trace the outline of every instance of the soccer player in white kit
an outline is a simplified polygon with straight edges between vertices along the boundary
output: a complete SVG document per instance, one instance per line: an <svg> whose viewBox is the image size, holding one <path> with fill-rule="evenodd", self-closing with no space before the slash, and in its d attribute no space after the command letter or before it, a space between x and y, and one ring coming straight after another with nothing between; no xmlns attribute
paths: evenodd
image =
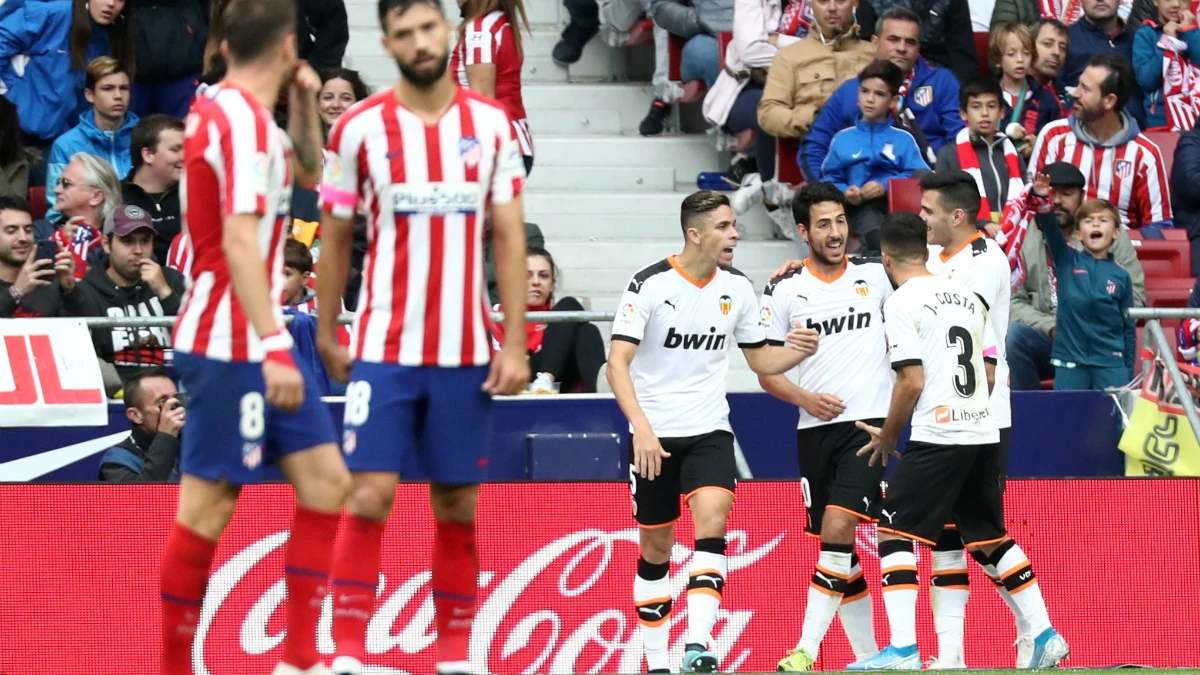
<svg viewBox="0 0 1200 675"><path fill-rule="evenodd" d="M927 267L931 273L955 280L980 297L987 306L997 346L995 384L990 399L990 407L999 430L999 451L995 456L1002 481L1006 478L1011 424L1009 373L1005 348L1009 319L1011 291L1011 267L1002 247L976 227L976 216L981 200L977 184L967 172L949 171L923 176L922 181L921 218L927 223L930 254ZM966 669L964 657L964 619L969 592L965 546L970 544L952 527L947 527L939 538L932 554L933 564L930 593L938 641L938 655L930 669ZM1017 627L1017 667L1027 667L1032 656L1034 638L992 564L977 550L973 556L992 580L993 584L1013 613Z"/></svg>
<svg viewBox="0 0 1200 675"><path fill-rule="evenodd" d="M754 372L770 375L787 372L817 350L817 332L796 327L786 335L787 346L769 346L759 319L758 303L750 280L732 267L733 251L739 238L727 196L702 190L687 197L681 206L684 251L636 272L622 296L615 321L606 375L632 432L630 474L635 519L640 528L641 557L633 589L650 672L669 672L668 647L672 601L669 564L681 494L685 496L695 522L695 550L690 563L687 606L688 626L682 671L716 673L718 658L708 649L727 574L725 554L726 521L733 503L737 472L725 385L731 343L736 341Z"/></svg>
<svg viewBox="0 0 1200 675"><path fill-rule="evenodd" d="M989 391L994 383L997 346L989 312L980 297L955 280L934 276L927 269L926 224L913 213L890 214L880 229L884 265L898 289L885 304L890 357L897 376L888 416L882 428L858 423L872 438L859 452L885 464L889 456L900 456L896 449L897 439L911 418L912 430L904 457L888 482L888 491L880 506L879 550L884 603L891 631L890 644L874 657L851 664L847 670L921 670L921 662L916 643L915 614L918 586L914 539L932 547L947 522L953 522L964 540L992 563L1035 636L1031 667L1053 667L1070 653L1066 643L1052 627L1032 566L1019 546L1007 536L1004 524L1002 475L996 459L999 431L989 405Z"/></svg>

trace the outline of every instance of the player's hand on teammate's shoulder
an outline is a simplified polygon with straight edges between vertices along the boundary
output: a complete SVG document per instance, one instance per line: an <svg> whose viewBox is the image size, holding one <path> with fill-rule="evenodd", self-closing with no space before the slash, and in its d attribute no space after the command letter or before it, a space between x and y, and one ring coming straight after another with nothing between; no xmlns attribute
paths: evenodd
<svg viewBox="0 0 1200 675"><path fill-rule="evenodd" d="M823 421L828 422L832 421L845 411L844 400L832 394L822 393L802 392L798 405L811 415Z"/></svg>
<svg viewBox="0 0 1200 675"><path fill-rule="evenodd" d="M785 341L788 346L803 353L807 357L816 353L818 348L819 340L819 334L817 330L810 328L804 327L798 319L793 321L793 327L786 336Z"/></svg>
<svg viewBox="0 0 1200 675"><path fill-rule="evenodd" d="M870 434L870 441L857 452L858 456L870 454L869 466L874 466L877 461L882 461L883 466L887 465L889 456L900 458L900 454L896 447L896 438L887 439L882 436L882 429L868 424L862 421L856 421L856 427Z"/></svg>
<svg viewBox="0 0 1200 675"><path fill-rule="evenodd" d="M290 366L271 360L264 360L263 365L263 371L266 388L266 399L269 404L289 412L294 412L304 403L304 383L302 374L294 365Z"/></svg>
<svg viewBox="0 0 1200 675"><path fill-rule="evenodd" d="M506 347L494 355L490 368L489 375L483 386L483 391L495 395L514 395L520 393L528 385L530 377L530 370L527 355L523 348L519 351Z"/></svg>
<svg viewBox="0 0 1200 675"><path fill-rule="evenodd" d="M340 383L348 383L350 378L352 361L348 350L339 343L335 337L322 335L319 331L317 338L317 349L330 377Z"/></svg>
<svg viewBox="0 0 1200 675"><path fill-rule="evenodd" d="M795 260L789 260L784 263L772 273L771 278L772 280L782 276L792 271L800 269L803 265L803 261L797 259Z"/></svg>
<svg viewBox="0 0 1200 675"><path fill-rule="evenodd" d="M634 453L634 468L642 478L652 481L661 473L662 460L671 457L670 453L665 451L656 435L649 429L634 430L632 442Z"/></svg>

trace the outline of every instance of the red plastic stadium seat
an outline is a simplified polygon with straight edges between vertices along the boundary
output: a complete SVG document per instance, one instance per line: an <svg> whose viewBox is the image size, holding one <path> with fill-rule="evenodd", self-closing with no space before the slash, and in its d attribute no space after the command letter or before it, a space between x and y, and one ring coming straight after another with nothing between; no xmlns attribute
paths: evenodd
<svg viewBox="0 0 1200 675"><path fill-rule="evenodd" d="M1165 173L1169 181L1171 173L1175 151L1180 133L1166 130L1158 130L1156 131L1147 131L1145 135L1159 147L1163 158Z"/></svg>
<svg viewBox="0 0 1200 675"><path fill-rule="evenodd" d="M1191 250L1187 240L1172 239L1156 240L1136 240L1132 241L1138 257L1146 272L1147 277L1153 276L1182 278L1190 276L1191 268Z"/></svg>
<svg viewBox="0 0 1200 675"><path fill-rule="evenodd" d="M720 58L720 62L724 65L726 51L733 38L732 32L721 32L717 35Z"/></svg>
<svg viewBox="0 0 1200 675"><path fill-rule="evenodd" d="M990 34L987 32L974 32L974 39L975 47L981 76L989 76L989 40Z"/></svg>
<svg viewBox="0 0 1200 675"><path fill-rule="evenodd" d="M1186 306L1191 290L1191 283L1186 289L1181 286L1176 288L1152 286L1148 284L1146 290L1146 307L1151 308L1181 308Z"/></svg>
<svg viewBox="0 0 1200 675"><path fill-rule="evenodd" d="M776 169L777 179L781 184L796 185L804 183L804 175L797 161L797 156L799 149L799 139L777 139L776 148L776 156L777 165Z"/></svg>
<svg viewBox="0 0 1200 675"><path fill-rule="evenodd" d="M674 34L669 34L668 49L669 64L668 75L670 81L675 82L681 81L681 74L682 52L686 40L683 38Z"/></svg>
<svg viewBox="0 0 1200 675"><path fill-rule="evenodd" d="M1052 390L1053 388L1054 378L1042 379L1040 383L1042 390Z"/></svg>
<svg viewBox="0 0 1200 675"><path fill-rule="evenodd" d="M32 216L35 221L44 218L47 210L46 193L46 188L44 187L30 187L28 190L27 198L32 208Z"/></svg>
<svg viewBox="0 0 1200 675"><path fill-rule="evenodd" d="M1164 228L1162 232L1164 239L1176 241L1188 241L1188 235L1186 230L1181 228Z"/></svg>
<svg viewBox="0 0 1200 675"><path fill-rule="evenodd" d="M890 179L887 187L888 209L889 213L904 211L920 214L920 205L921 191L919 185L919 179L913 178Z"/></svg>

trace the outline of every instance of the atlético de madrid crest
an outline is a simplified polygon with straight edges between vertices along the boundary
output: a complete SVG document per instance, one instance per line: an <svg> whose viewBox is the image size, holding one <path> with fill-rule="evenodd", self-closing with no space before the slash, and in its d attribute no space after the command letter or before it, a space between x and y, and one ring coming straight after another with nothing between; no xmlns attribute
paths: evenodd
<svg viewBox="0 0 1200 675"><path fill-rule="evenodd" d="M925 85L916 89L913 96L914 103L923 107L927 107L933 102L933 95L932 86Z"/></svg>
<svg viewBox="0 0 1200 675"><path fill-rule="evenodd" d="M480 141L475 137L464 137L460 139L459 146L460 155L468 168L473 168L477 166L482 158L482 147Z"/></svg>

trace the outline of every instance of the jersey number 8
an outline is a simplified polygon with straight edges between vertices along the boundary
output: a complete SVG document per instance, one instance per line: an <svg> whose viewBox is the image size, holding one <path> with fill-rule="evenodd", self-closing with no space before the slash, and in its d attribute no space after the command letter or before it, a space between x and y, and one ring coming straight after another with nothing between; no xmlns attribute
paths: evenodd
<svg viewBox="0 0 1200 675"><path fill-rule="evenodd" d="M344 426L359 427L367 422L370 410L370 401L372 393L371 384L366 381L359 381L348 384L345 397Z"/></svg>
<svg viewBox="0 0 1200 675"><path fill-rule="evenodd" d="M960 326L954 326L949 329L947 336L947 347L958 351L958 367L953 379L954 390L961 398L969 398L973 396L977 387L977 378L972 358L974 351L972 337L968 330Z"/></svg>

